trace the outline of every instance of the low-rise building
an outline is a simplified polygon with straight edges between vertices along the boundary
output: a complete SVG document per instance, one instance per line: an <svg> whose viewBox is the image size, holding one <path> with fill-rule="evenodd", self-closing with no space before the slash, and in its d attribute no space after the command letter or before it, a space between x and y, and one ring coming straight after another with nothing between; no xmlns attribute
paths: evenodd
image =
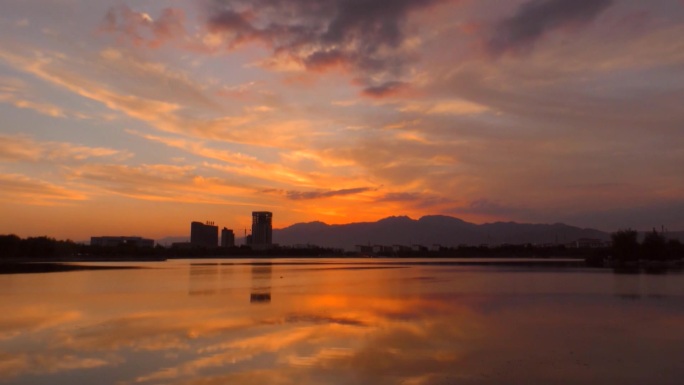
<svg viewBox="0 0 684 385"><path fill-rule="evenodd" d="M426 246L418 244L414 244L411 246L411 250L415 252L423 252L428 251L428 248Z"/></svg>
<svg viewBox="0 0 684 385"><path fill-rule="evenodd" d="M373 253L373 247L369 245L356 245L355 248L358 253L366 254Z"/></svg>
<svg viewBox="0 0 684 385"><path fill-rule="evenodd" d="M589 238L581 238L569 244L569 247L576 248L598 248L605 247L607 243L599 239Z"/></svg>
<svg viewBox="0 0 684 385"><path fill-rule="evenodd" d="M374 245L372 248L373 253L391 253L393 252L393 248L391 246L381 245Z"/></svg>
<svg viewBox="0 0 684 385"><path fill-rule="evenodd" d="M392 248L393 252L398 253L403 252L407 252L411 251L411 247L403 245L393 245Z"/></svg>

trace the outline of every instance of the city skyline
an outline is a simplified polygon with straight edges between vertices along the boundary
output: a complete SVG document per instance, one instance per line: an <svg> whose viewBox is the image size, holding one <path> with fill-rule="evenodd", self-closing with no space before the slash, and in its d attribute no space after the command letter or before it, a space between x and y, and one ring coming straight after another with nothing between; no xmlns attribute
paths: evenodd
<svg viewBox="0 0 684 385"><path fill-rule="evenodd" d="M213 221L207 221L203 223L198 221L191 221L190 234L188 245L211 248L222 247L236 247L236 241L235 234L233 229L229 229L225 226L219 231L220 226ZM245 227L245 235L242 240L245 245L265 249L267 249L273 246L272 237L272 223L273 213L264 211L254 211L252 214L252 221L251 230L248 235Z"/></svg>
<svg viewBox="0 0 684 385"><path fill-rule="evenodd" d="M187 233L187 224L198 218L221 218L238 236L253 223L247 212L262 210L277 213L273 228L314 221L336 224L373 221L392 216L450 215L471 222L564 223L611 232L620 228L684 230L684 132L681 128L684 81L684 0L515 0L509 1L401 0L390 2L338 0L226 1L40 1L0 0L0 117L0 233L82 240L97 234L138 234L155 239Z"/></svg>

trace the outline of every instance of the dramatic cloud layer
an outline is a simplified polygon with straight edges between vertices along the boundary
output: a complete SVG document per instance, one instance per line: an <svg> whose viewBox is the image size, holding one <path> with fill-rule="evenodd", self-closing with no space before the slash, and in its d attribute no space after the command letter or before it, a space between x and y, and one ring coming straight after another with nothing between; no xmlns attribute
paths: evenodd
<svg viewBox="0 0 684 385"><path fill-rule="evenodd" d="M495 26L494 35L488 42L487 46L492 53L496 54L530 48L535 42L546 34L567 26L584 24L592 20L612 4L614 0L532 0L521 5L514 16L502 20Z"/></svg>
<svg viewBox="0 0 684 385"><path fill-rule="evenodd" d="M173 39L180 39L186 46L211 50L224 49L232 51L250 43L260 43L270 50L270 56L259 65L278 70L292 70L327 71L334 68L355 73L373 96L383 96L382 90L396 87L405 71L413 50L406 27L408 17L412 12L429 9L433 5L446 0L398 0L390 2L379 2L371 0L288 0L284 1L264 0L251 1L233 0L214 0L206 11L205 27L208 34L200 41L187 34L184 12L167 7L155 20L148 13L132 11L128 6L118 6L109 10L102 25L102 31L113 33L135 44L155 48Z"/></svg>
<svg viewBox="0 0 684 385"><path fill-rule="evenodd" d="M0 232L86 238L93 232L139 234L151 237L186 234L188 221L209 219L232 228L249 228L250 210L273 210L277 227L314 219L332 223L375 220L392 215L451 214L476 222L503 220L569 223L612 231L617 227L649 228L662 225L673 229L684 228L684 179L681 175L684 83L684 3L672 1L548 0L477 1L255 0L149 2L86 0L29 2L1 0L0 25L0 178L2 182ZM81 23L72 22L74 14L84 15ZM99 219L89 214L100 209Z"/></svg>

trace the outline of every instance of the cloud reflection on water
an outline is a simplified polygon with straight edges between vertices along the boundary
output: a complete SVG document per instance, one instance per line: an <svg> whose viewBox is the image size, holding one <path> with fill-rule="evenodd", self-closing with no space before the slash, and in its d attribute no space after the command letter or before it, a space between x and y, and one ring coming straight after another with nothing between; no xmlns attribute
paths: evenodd
<svg viewBox="0 0 684 385"><path fill-rule="evenodd" d="M177 269L119 272L81 272L57 275L36 295L37 276L14 276L12 290L25 305L4 301L0 305L0 377L19 384L32 382L71 383L73 373L93 373L115 384L264 384L450 384L605 383L610 380L634 385L655 378L659 384L674 384L681 373L675 362L684 352L682 295L671 292L682 277L639 277L650 291L671 295L628 302L612 295L624 289L607 274L463 271L429 267L398 269L313 271L284 266L219 265L202 267L182 265ZM128 276L125 285L108 286L107 293L89 292L79 283L80 295L66 295L58 277L71 278L73 282L95 282L99 280L116 280ZM263 286L277 295L267 306L253 306L249 295ZM157 289L140 294L149 286ZM195 289L205 295L192 295Z"/></svg>

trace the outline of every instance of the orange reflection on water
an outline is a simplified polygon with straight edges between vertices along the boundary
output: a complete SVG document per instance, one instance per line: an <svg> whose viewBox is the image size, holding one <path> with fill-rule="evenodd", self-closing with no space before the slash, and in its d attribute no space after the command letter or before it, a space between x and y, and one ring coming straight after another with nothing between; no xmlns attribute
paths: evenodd
<svg viewBox="0 0 684 385"><path fill-rule="evenodd" d="M550 383L601 383L614 378L633 385L647 379L646 370L660 370L659 384L669 384L680 372L673 366L684 351L684 331L675 325L684 318L680 292L662 292L659 302L630 300L614 295L612 277L606 274L511 272L405 265L400 262L269 263L247 264L243 261L197 264L182 262L164 263L155 269L0 276L0 353L0 376L14 382L73 383L73 375L96 378L114 384L221 384L225 383L314 384L447 384ZM682 277L655 277L668 284L648 284L649 290L678 288ZM269 296L270 301L252 302L254 292ZM664 327L644 329L644 321Z"/></svg>

